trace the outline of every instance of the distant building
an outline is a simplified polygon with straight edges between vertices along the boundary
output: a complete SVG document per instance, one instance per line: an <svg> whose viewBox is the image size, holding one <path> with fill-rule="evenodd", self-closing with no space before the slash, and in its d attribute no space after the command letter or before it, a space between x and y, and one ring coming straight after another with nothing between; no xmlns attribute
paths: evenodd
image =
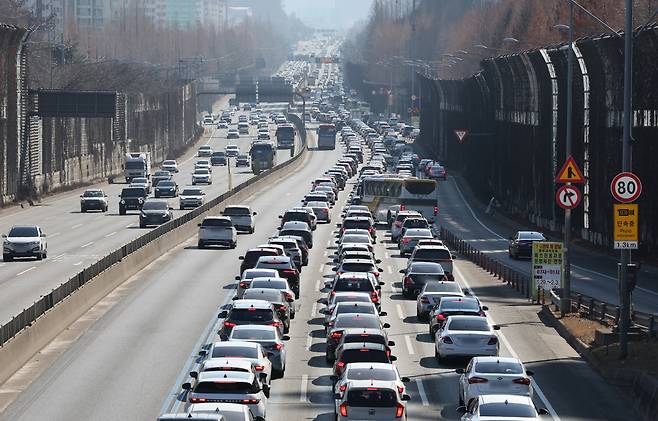
<svg viewBox="0 0 658 421"><path fill-rule="evenodd" d="M236 7L227 7L227 11L226 20L227 25L235 25L253 16L253 12L251 7L240 7L234 6Z"/></svg>

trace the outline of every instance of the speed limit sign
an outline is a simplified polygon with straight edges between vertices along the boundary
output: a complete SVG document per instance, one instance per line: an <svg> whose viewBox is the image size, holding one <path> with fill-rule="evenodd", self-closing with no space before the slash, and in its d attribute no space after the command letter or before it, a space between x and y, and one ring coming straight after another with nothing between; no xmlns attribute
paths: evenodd
<svg viewBox="0 0 658 421"><path fill-rule="evenodd" d="M634 173L628 172L623 172L616 175L613 179L610 186L613 197L618 201L622 203L628 203L633 202L639 198L642 190L642 185L640 179Z"/></svg>

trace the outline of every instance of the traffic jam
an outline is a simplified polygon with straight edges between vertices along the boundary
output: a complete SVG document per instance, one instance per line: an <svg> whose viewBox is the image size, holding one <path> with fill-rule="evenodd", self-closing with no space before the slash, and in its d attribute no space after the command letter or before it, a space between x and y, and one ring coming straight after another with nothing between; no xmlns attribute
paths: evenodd
<svg viewBox="0 0 658 421"><path fill-rule="evenodd" d="M337 130L343 149L342 157L320 177L310 181L311 188L297 206L279 215L279 232L263 244L247 250L235 263L235 296L219 311L214 338L200 349L198 358L180 390L178 412L160 416L159 421L187 418L235 420L268 419L268 401L286 377L286 366L299 365L300 339L290 337L295 323L301 324L308 337L307 350L320 351L331 382L324 400L334 402L330 417L337 420L405 420L414 411L421 411L429 393L418 378L413 379L398 368L397 359L406 359L423 345L408 338L426 338L423 334L400 337L404 343L395 343L392 332L396 312L402 320L400 300L416 304L415 323L423 324L433 346L436 366L448 370L459 379L454 385L454 409L463 420L535 420L549 413L533 399L532 374L517 357L502 356L499 329L487 316L487 308L459 278L453 265L456 257L438 237L436 225L438 209L435 193L447 170L439 163L419 158L409 147L410 140L397 132L396 126L381 121L369 126L356 118ZM382 184L407 186L421 182L426 200L404 200L404 194L381 188ZM328 261L324 275L307 274L312 248L323 249ZM231 227L236 209L251 221L253 214L247 206L234 206L214 225ZM301 309L312 305L311 320L300 319ZM329 243L317 241L317 234L331 230ZM322 330L307 332L317 315ZM379 191L375 207L368 198L375 190ZM319 346L308 346L315 337ZM234 241L222 245L235 247ZM245 230L253 233L249 223Z"/></svg>

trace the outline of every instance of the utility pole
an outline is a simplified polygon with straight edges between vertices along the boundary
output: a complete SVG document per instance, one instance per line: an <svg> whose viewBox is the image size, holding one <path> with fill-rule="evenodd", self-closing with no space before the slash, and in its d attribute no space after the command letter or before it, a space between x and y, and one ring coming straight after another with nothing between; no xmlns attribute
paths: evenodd
<svg viewBox="0 0 658 421"><path fill-rule="evenodd" d="M566 156L567 160L571 156L573 136L573 40L574 24L573 15L574 9L573 0L567 0L569 4L569 21L568 60L567 89L567 113L566 136ZM561 299L561 314L563 315L571 312L571 279L570 256L571 226L571 210L566 208L564 220L564 282Z"/></svg>
<svg viewBox="0 0 658 421"><path fill-rule="evenodd" d="M631 138L632 120L632 76L633 42L633 4L632 0L626 0L626 16L625 35L624 58L624 104L623 127L622 160L622 171L631 171L631 146L630 142ZM619 333L620 351L620 358L623 359L627 357L628 353L628 342L627 335L630 325L631 301L631 293L628 283L628 266L630 262L630 249L622 249L620 258L619 281L620 305Z"/></svg>
<svg viewBox="0 0 658 421"><path fill-rule="evenodd" d="M412 4L411 21L411 30L410 57L409 57L412 61L415 60L415 47L416 25L416 16L415 12L416 4L416 0L413 0ZM411 72L411 92L409 97L411 106L410 107L411 111L410 116L410 124L414 113L414 102L413 97L415 94L414 84L415 74L416 71L414 65L410 66Z"/></svg>

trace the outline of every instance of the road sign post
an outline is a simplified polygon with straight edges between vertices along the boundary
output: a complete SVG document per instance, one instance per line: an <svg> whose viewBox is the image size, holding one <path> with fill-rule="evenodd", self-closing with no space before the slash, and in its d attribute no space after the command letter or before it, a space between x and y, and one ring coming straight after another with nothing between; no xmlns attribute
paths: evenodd
<svg viewBox="0 0 658 421"><path fill-rule="evenodd" d="M538 299L538 288L545 291L553 289L562 288L564 279L564 248L562 243L558 242L534 242L532 246L532 291L534 299Z"/></svg>

